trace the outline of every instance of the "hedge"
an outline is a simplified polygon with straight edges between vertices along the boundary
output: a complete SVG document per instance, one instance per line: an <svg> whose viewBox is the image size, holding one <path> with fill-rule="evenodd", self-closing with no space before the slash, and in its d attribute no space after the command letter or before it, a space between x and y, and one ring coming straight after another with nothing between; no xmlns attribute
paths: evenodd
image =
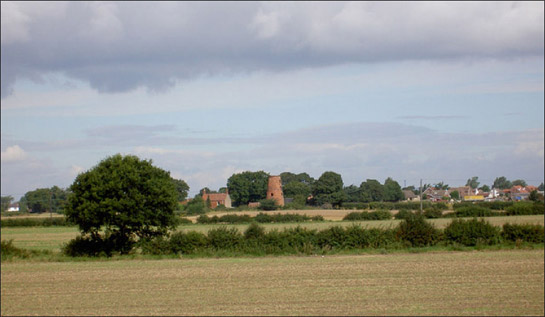
<svg viewBox="0 0 545 317"><path fill-rule="evenodd" d="M261 255L274 254L308 254L325 253L335 250L347 250L376 248L395 249L430 246L441 244L445 245L456 244L471 246L484 244L491 245L505 242L510 243L514 242L543 243L544 239L544 230L542 225L517 225L505 224L502 229L493 226L483 220L455 220L444 230L437 229L421 215L414 215L404 220L395 228L364 228L356 224L347 227L339 226L333 226L322 230L310 229L299 226L292 228L285 228L281 231L277 229L267 231L257 223L252 223L242 234L237 228L223 226L212 229L206 234L193 231L173 233L170 237L160 237L139 242L143 254L224 254L230 252ZM91 255L100 255L96 252L104 251L89 244ZM71 255L83 255L83 251Z"/></svg>

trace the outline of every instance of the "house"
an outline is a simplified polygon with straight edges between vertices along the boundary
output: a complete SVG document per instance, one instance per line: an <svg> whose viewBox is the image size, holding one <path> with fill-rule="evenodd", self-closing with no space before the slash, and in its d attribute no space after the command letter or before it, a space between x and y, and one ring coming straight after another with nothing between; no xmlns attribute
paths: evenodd
<svg viewBox="0 0 545 317"><path fill-rule="evenodd" d="M227 208L232 208L232 202L229 194L227 193L205 193L202 195L202 199L206 202L210 201L210 208L214 209L221 205L225 206Z"/></svg>
<svg viewBox="0 0 545 317"><path fill-rule="evenodd" d="M532 191L537 190L537 187L529 185L525 187L518 185L514 186L510 189L510 198L513 200L528 200L529 196Z"/></svg>
<svg viewBox="0 0 545 317"><path fill-rule="evenodd" d="M459 193L459 197L461 198L465 196L470 196L475 195L479 192L476 192L476 190L471 188L470 186L460 186L462 187L452 188L448 191L451 193L455 191L456 191Z"/></svg>
<svg viewBox="0 0 545 317"><path fill-rule="evenodd" d="M438 189L433 187L429 187L422 193L425 194L428 200L433 201L440 201L444 200L444 197L448 197L448 199L450 199L450 195L448 190Z"/></svg>
<svg viewBox="0 0 545 317"><path fill-rule="evenodd" d="M10 212L18 212L20 211L20 207L19 203L11 203L13 204L9 204L7 211Z"/></svg>
<svg viewBox="0 0 545 317"><path fill-rule="evenodd" d="M420 199L420 198L417 194L416 196L412 190L402 190L403 193L406 201L419 201Z"/></svg>

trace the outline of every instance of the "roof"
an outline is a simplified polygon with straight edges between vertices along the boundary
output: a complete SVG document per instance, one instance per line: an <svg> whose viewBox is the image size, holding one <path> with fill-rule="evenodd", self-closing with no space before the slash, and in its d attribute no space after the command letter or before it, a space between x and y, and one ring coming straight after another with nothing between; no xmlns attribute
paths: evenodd
<svg viewBox="0 0 545 317"><path fill-rule="evenodd" d="M210 199L210 201L222 201L226 200L228 194L226 193L210 193L208 194L204 194L203 196L203 200L207 200Z"/></svg>

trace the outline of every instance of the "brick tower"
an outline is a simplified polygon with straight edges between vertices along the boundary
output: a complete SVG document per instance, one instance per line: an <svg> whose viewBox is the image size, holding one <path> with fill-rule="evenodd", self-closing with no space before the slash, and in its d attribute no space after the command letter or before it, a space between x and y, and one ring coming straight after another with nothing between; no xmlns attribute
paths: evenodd
<svg viewBox="0 0 545 317"><path fill-rule="evenodd" d="M284 206L284 198L282 188L281 177L279 176L269 176L268 183L267 195L267 199L275 199L278 206Z"/></svg>

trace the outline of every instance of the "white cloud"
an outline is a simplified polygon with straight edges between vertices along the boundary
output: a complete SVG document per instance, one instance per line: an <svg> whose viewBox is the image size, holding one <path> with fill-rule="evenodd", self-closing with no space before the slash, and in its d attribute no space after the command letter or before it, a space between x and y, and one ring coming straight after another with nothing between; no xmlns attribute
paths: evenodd
<svg viewBox="0 0 545 317"><path fill-rule="evenodd" d="M27 153L18 145L13 145L15 146L10 146L6 148L6 150L1 152L1 159L3 163L19 162L27 158Z"/></svg>
<svg viewBox="0 0 545 317"><path fill-rule="evenodd" d="M59 72L84 81L100 92L122 92L144 87L152 91L163 91L182 81L205 75L217 75L271 70L280 71L344 64L409 60L475 59L490 58L504 59L543 56L543 2L475 2L429 2L388 3L384 2L344 3L214 3L124 2L106 3L66 2L43 11L43 5L32 2L23 4L2 2L2 97L9 94L15 80L42 76L50 72Z"/></svg>

